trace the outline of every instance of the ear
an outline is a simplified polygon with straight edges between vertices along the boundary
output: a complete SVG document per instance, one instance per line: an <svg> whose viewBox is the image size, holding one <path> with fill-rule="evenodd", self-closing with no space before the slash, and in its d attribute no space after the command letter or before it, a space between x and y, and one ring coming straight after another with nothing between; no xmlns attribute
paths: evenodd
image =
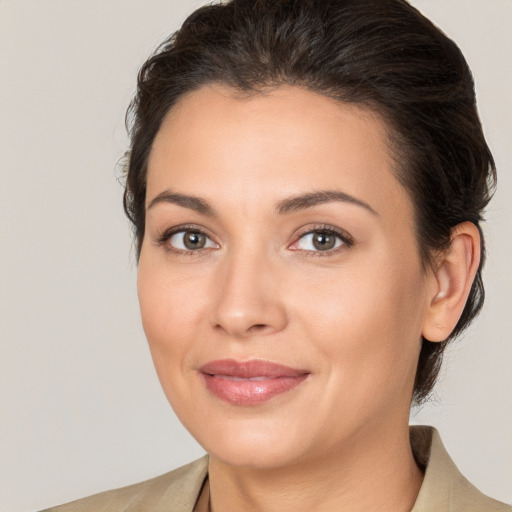
<svg viewBox="0 0 512 512"><path fill-rule="evenodd" d="M423 325L422 333L423 337L432 342L437 342L446 340L454 329L463 311L480 263L481 251L480 231L472 222L463 222L452 229L450 247L438 258L436 266L432 275L432 285L429 297L430 301Z"/></svg>

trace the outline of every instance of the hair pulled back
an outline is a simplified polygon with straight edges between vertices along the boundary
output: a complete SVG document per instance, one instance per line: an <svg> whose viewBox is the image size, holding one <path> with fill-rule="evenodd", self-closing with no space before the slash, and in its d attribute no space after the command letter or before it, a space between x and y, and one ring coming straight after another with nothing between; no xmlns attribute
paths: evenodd
<svg viewBox="0 0 512 512"><path fill-rule="evenodd" d="M408 191L414 204L418 245L423 264L430 265L436 252L449 248L452 227L469 220L480 229L483 211L491 197L496 178L494 161L484 138L476 107L473 79L465 59L455 43L404 0L234 0L202 7L189 16L180 29L163 42L139 71L137 91L128 111L129 129L131 138L124 199L125 212L133 225L138 257L144 236L147 165L153 142L166 114L183 95L208 84L220 83L246 95L285 84L304 88L340 101L365 106L380 114L389 127L392 152L396 163L396 176ZM482 236L482 260L461 318L447 341L436 344L423 339L414 388L414 399L418 404L429 395L436 380L447 343L466 328L482 307L484 294L481 272L485 254Z"/></svg>

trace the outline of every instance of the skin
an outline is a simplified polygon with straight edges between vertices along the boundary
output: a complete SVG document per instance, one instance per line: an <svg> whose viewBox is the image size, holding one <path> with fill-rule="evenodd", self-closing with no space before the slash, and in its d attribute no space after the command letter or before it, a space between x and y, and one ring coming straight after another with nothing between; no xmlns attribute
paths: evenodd
<svg viewBox="0 0 512 512"><path fill-rule="evenodd" d="M408 437L408 417L422 334L435 341L447 338L460 315L478 263L478 231L469 223L456 227L452 249L437 259L437 268L424 270L419 257L411 198L395 177L386 124L373 112L354 105L346 105L300 88L284 87L242 98L222 85L204 87L183 97L166 117L152 148L148 169L146 230L139 263L138 289L142 318L154 363L165 394L181 421L210 455L209 482L211 511L370 511L412 510L423 477L413 458ZM256 406L233 405L209 393L198 369L209 361L229 358L238 360L261 359L309 371L309 377L297 387ZM352 196L370 208L349 201L333 200L279 214L275 207L289 198L327 189ZM337 247L323 252L312 245L310 231L326 225L349 234L352 244L336 238ZM183 250L183 225L201 229L208 237L204 249ZM170 192L201 198L216 214L184 204L154 198ZM182 232L162 242L162 235L172 227Z"/></svg>

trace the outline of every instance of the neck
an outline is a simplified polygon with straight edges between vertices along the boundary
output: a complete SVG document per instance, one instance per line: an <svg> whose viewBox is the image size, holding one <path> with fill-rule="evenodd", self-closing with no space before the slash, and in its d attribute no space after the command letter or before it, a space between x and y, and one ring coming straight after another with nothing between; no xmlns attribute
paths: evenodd
<svg viewBox="0 0 512 512"><path fill-rule="evenodd" d="M250 512L304 512L314 510L318 512L361 512L378 510L384 512L408 512L412 509L421 485L423 476L416 464L410 447L408 427L400 429L379 430L378 435L361 434L350 440L349 447L338 451L332 450L321 456L298 461L292 466L269 469L241 468L229 465L210 455L209 480L210 506L212 512L223 512L233 510L242 510Z"/></svg>

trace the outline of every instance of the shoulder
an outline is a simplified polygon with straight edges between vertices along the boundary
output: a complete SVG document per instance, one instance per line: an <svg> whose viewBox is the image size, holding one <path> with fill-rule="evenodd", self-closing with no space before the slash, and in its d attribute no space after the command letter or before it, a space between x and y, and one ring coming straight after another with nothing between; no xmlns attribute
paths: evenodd
<svg viewBox="0 0 512 512"><path fill-rule="evenodd" d="M424 426L411 427L411 444L418 462L425 467L425 477L416 502L412 512L512 512L512 506L497 501L483 494L462 475L448 454L436 429Z"/></svg>
<svg viewBox="0 0 512 512"><path fill-rule="evenodd" d="M62 505L48 509L42 512L114 512L118 511L129 512L144 510L150 510L156 512L172 510L176 512L192 512L194 506L207 475L208 463L208 456L204 457L170 472L145 481L117 489L107 491L97 494Z"/></svg>

